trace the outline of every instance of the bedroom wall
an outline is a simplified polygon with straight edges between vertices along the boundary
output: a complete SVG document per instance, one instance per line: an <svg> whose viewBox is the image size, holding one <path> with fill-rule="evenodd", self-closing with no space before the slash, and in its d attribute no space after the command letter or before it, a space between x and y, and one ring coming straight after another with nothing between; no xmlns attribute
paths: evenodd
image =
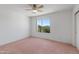
<svg viewBox="0 0 79 59"><path fill-rule="evenodd" d="M29 20L27 16L26 18L26 14L24 12L20 11L20 12L17 10L12 10L11 8L7 7L3 8L5 7L3 6L4 7L0 6L0 45L1 45L11 42L22 39L26 37L29 37L30 33L29 35ZM11 10L10 11L10 9L11 9Z"/></svg>
<svg viewBox="0 0 79 59"><path fill-rule="evenodd" d="M45 15L38 16L32 17L30 17L31 25L32 29L31 27L32 31L31 33L33 34L30 36L38 37L42 38L49 39L62 42L72 44L72 40L73 36L72 38L73 33L71 32L73 32L72 27L73 29L72 23L73 25L72 16L72 10L64 10L62 11L57 12L53 13L52 13ZM51 24L51 28L50 29L51 33L41 33L37 32L36 27L36 18L38 18L39 17L49 17L50 19Z"/></svg>

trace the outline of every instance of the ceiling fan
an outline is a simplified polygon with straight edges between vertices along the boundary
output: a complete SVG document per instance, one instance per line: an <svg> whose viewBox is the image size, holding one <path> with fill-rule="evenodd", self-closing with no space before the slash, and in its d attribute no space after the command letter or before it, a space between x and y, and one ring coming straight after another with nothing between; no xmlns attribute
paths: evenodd
<svg viewBox="0 0 79 59"><path fill-rule="evenodd" d="M38 12L42 12L42 10L41 10L44 6L41 4L29 4L30 7L32 7L25 10L31 11L30 10L34 13Z"/></svg>

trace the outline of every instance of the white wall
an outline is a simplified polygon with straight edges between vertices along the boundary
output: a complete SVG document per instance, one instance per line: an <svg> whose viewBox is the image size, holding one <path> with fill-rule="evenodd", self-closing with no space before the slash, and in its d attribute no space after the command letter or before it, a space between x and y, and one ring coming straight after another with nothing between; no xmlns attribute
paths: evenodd
<svg viewBox="0 0 79 59"><path fill-rule="evenodd" d="M9 9L11 8L6 8L10 10L2 9L0 6L0 45L1 45L11 42L21 39L22 39L29 36L30 35L29 32L29 19L27 18L25 13L16 11L15 9L15 11L11 10Z"/></svg>
<svg viewBox="0 0 79 59"><path fill-rule="evenodd" d="M66 43L68 43L72 44L72 37L73 39L72 34L72 26L73 28L72 23L72 10L64 10L66 11L62 11L49 14L40 16L32 17L31 16L31 20L32 24L31 23L32 31L32 36L43 38L54 40ZM36 29L36 18L38 18L39 17L49 17L50 18L51 26L51 33L38 33Z"/></svg>

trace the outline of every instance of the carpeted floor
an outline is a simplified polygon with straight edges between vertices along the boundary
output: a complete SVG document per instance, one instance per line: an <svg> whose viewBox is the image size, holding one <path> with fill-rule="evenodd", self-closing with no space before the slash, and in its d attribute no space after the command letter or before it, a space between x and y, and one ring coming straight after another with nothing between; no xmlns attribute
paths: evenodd
<svg viewBox="0 0 79 59"><path fill-rule="evenodd" d="M29 38L21 40L11 43L5 45L0 47L0 53L1 53L8 54L6 53L15 54L78 54L79 52L76 48L71 45L67 44L54 41L50 40L43 39L31 37L32 38Z"/></svg>

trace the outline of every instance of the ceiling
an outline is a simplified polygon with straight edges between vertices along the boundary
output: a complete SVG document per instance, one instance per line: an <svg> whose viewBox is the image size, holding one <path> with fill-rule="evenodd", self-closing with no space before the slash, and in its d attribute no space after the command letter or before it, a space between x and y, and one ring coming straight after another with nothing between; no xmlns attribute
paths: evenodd
<svg viewBox="0 0 79 59"><path fill-rule="evenodd" d="M60 11L63 10L72 9L74 5L72 4L44 4L44 8L42 8L42 11L44 12L39 12L36 14L32 13L31 9L30 11L25 10L28 8L29 8L31 7L27 4L9 4L5 5L7 4L3 4L1 5L0 6L0 11L14 11L26 13L27 16L35 16L49 13L54 12Z"/></svg>

